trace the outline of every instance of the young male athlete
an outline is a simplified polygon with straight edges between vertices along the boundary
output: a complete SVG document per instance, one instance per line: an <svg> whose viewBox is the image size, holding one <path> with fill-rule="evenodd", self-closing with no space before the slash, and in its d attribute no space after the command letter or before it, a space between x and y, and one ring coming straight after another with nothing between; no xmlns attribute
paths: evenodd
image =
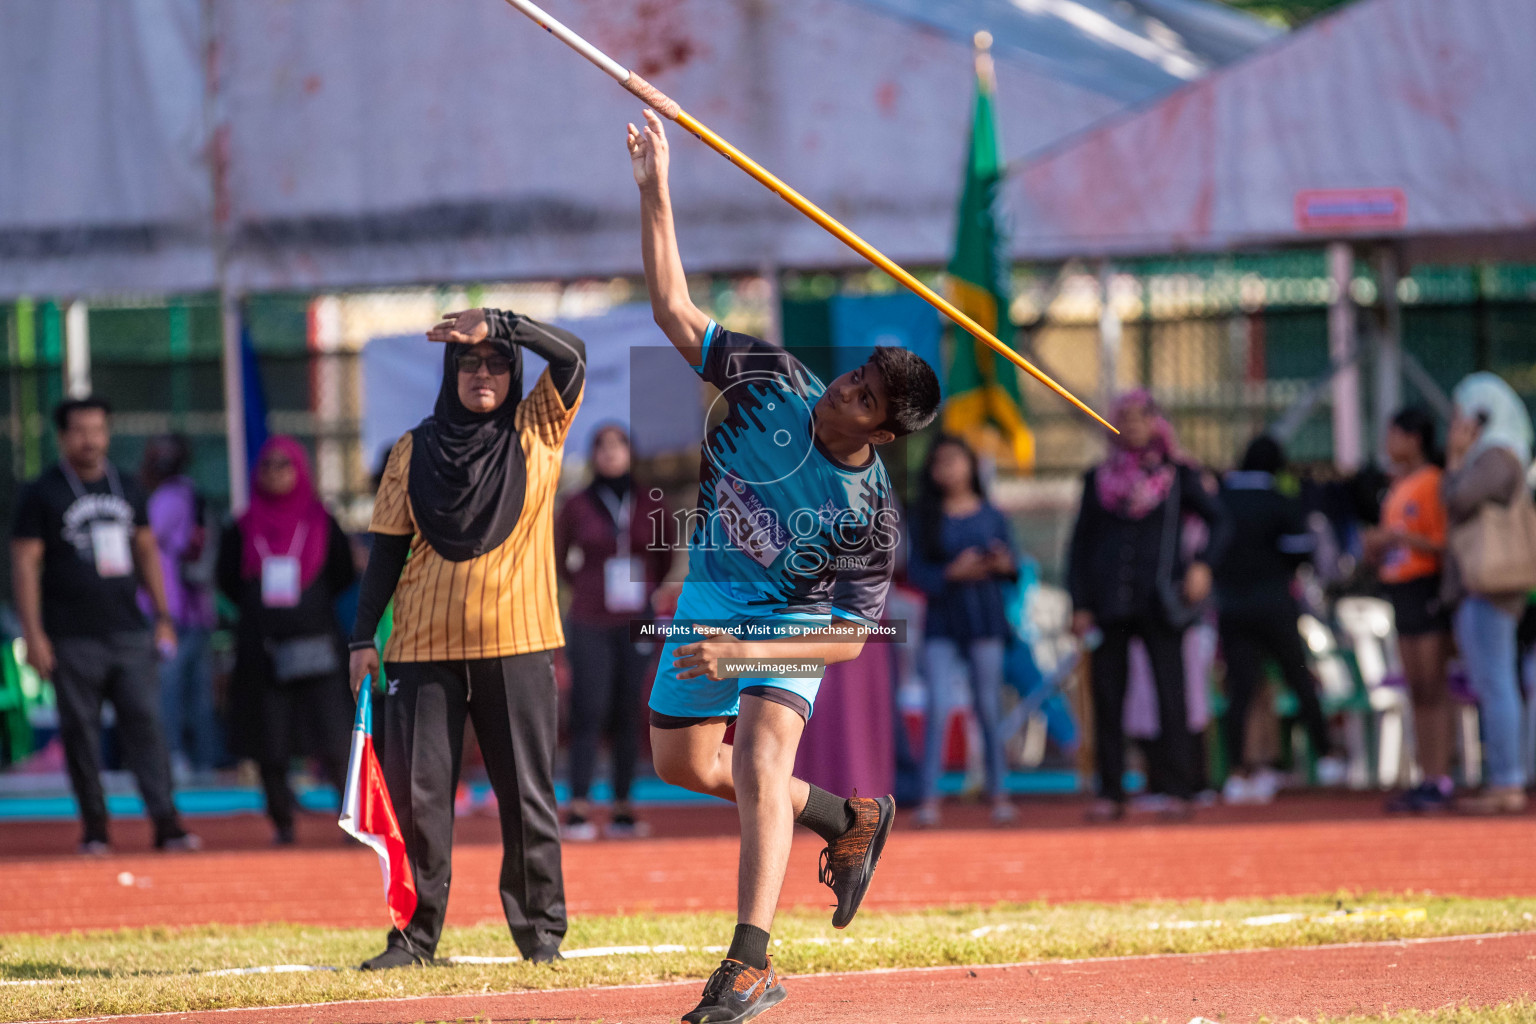
<svg viewBox="0 0 1536 1024"><path fill-rule="evenodd" d="M676 621L693 632L664 646L650 703L652 743L657 774L672 783L737 802L741 825L737 926L727 957L710 977L699 1006L682 1019L690 1024L725 1024L750 1020L786 996L768 957L769 935L797 821L826 839L821 876L839 901L832 924L846 928L861 903L894 818L891 797L842 799L792 776L795 753L820 685L820 667L779 675L731 667L742 658L836 663L858 656L867 629L879 620L891 576L897 523L889 479L874 447L924 427L933 420L941 397L937 376L923 360L904 349L877 347L868 362L825 385L783 348L721 328L691 303L678 251L668 190L669 149L660 119L647 109L644 128L629 125L628 144L641 197L643 258L655 321L691 366L718 389L723 421L706 437L701 460L699 501ZM736 721L735 746L722 744L726 726Z"/></svg>

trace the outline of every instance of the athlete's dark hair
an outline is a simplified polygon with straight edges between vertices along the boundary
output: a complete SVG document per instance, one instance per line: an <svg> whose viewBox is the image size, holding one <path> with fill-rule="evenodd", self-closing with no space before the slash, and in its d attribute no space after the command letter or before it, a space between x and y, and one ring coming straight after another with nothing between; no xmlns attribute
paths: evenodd
<svg viewBox="0 0 1536 1024"><path fill-rule="evenodd" d="M1423 456L1428 462L1439 465L1441 460L1436 443L1437 426L1433 415L1427 410L1419 406L1409 406L1398 411L1391 419L1391 425L1401 431L1418 438Z"/></svg>
<svg viewBox="0 0 1536 1024"><path fill-rule="evenodd" d="M887 419L880 429L889 429L898 437L920 431L931 423L937 414L941 399L939 380L933 368L919 356L907 349L889 346L876 346L869 360L879 372L884 383L888 412Z"/></svg>
<svg viewBox="0 0 1536 1024"><path fill-rule="evenodd" d="M55 406L52 416L57 432L62 433L69 428L71 416L78 411L99 410L105 415L110 416L112 412L111 406L105 399L94 396L88 396L83 398L66 400Z"/></svg>

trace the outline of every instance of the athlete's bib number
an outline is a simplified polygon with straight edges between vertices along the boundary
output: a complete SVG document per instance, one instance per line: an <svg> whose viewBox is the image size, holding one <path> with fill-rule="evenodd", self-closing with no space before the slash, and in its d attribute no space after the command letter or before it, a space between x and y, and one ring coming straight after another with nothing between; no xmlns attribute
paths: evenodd
<svg viewBox="0 0 1536 1024"><path fill-rule="evenodd" d="M787 534L749 485L722 475L715 488L717 508L728 539L747 555L765 567L771 566L788 544Z"/></svg>

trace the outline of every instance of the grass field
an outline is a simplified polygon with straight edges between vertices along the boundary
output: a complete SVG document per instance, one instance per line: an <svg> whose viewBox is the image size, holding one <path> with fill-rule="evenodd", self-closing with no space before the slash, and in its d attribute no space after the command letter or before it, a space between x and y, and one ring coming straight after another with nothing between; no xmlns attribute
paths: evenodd
<svg viewBox="0 0 1536 1024"><path fill-rule="evenodd" d="M0 936L0 1020L26 1020L108 1014L248 1007L341 1000L607 985L706 977L722 955L716 945L730 936L732 916L718 914L585 917L574 921L565 945L568 953L604 947L686 947L679 951L626 952L574 958L547 968L520 963L464 964L373 975L350 969L382 948L383 928L345 930L279 925ZM999 906L863 915L849 932L834 932L825 914L784 913L775 928L777 965L786 973L796 973L1317 945L1338 942L1536 930L1536 899L1475 900L1394 894L1341 894L1307 899ZM516 954L503 925L448 930L438 951L440 957L506 957ZM1536 1008L1524 1003L1468 1016L1422 1015L1409 1021L1536 1021ZM283 965L332 968L318 971L234 975L209 972Z"/></svg>
<svg viewBox="0 0 1536 1024"><path fill-rule="evenodd" d="M1536 1020L1536 1004L1526 998L1497 1006L1482 1008L1467 1007L1447 1009L1436 1011L1414 1011L1384 1016L1356 1016L1319 1019L1319 1024L1362 1024L1366 1022L1389 1021L1405 1024L1528 1024Z"/></svg>

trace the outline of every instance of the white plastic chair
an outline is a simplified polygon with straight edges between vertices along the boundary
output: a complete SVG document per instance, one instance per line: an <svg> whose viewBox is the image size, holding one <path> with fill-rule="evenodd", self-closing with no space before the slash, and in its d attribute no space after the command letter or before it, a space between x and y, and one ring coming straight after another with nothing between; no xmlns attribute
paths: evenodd
<svg viewBox="0 0 1536 1024"><path fill-rule="evenodd" d="M1056 692L1070 688L1081 653L1080 644L1071 631L1072 601L1069 593L1062 588L1041 584L1030 589L1025 610L1032 652L1046 684L1029 698L1018 701L1005 717L1000 733L1006 746L1017 752L1017 760L1023 767L1036 768L1042 763L1046 751L1048 734L1046 717L1038 708Z"/></svg>
<svg viewBox="0 0 1536 1024"><path fill-rule="evenodd" d="M1363 679L1371 695L1372 707L1380 710L1392 705L1398 709L1392 719L1383 718L1378 780L1383 787L1417 784L1423 778L1414 740L1411 694L1404 680L1392 606L1384 600L1366 597L1341 598L1335 609L1341 628L1349 635ZM1479 712L1475 705L1457 700L1457 729L1464 780L1471 787L1481 783L1482 756Z"/></svg>
<svg viewBox="0 0 1536 1024"><path fill-rule="evenodd" d="M1355 694L1355 678L1347 662L1341 655L1338 642L1332 630L1311 614L1303 614L1298 621L1298 628L1309 651L1312 669L1319 681L1321 689L1320 696L1335 704L1346 704ZM1345 710L1344 715L1347 768L1346 780L1351 789L1369 787L1372 773L1367 749L1365 716L1356 710ZM1373 691L1368 691L1372 713L1384 719L1382 731L1395 736L1396 749L1394 756L1401 757L1402 728L1400 716L1394 718L1391 707L1379 708ZM1382 739L1384 747L1390 739Z"/></svg>
<svg viewBox="0 0 1536 1024"><path fill-rule="evenodd" d="M1335 607L1336 618L1352 649L1377 722L1378 745L1377 784L1384 789L1418 782L1419 771L1413 749L1412 704L1403 676L1395 631L1395 620L1392 607L1388 602L1373 597L1346 597L1339 600Z"/></svg>

